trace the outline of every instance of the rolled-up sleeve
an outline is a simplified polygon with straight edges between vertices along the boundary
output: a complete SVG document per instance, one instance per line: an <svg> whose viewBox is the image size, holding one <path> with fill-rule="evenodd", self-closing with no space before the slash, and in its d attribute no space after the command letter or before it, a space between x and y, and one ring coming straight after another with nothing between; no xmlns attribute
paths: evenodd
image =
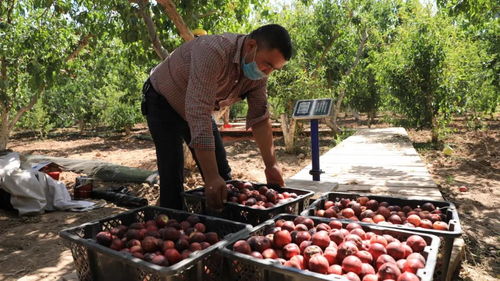
<svg viewBox="0 0 500 281"><path fill-rule="evenodd" d="M214 140L212 131L211 114L215 104L217 87L217 79L221 72L224 62L222 53L215 46L202 42L200 46L196 46L197 50L193 50L191 54L191 61L190 70L185 102L186 116L186 120L189 125L191 137L190 147L201 150L215 150Z"/></svg>
<svg viewBox="0 0 500 281"><path fill-rule="evenodd" d="M246 118L246 128L247 130L252 127L256 124L268 119L270 115L269 114L268 102L267 97L267 79L263 79L262 81L259 81L258 85L254 88L248 93L248 110Z"/></svg>

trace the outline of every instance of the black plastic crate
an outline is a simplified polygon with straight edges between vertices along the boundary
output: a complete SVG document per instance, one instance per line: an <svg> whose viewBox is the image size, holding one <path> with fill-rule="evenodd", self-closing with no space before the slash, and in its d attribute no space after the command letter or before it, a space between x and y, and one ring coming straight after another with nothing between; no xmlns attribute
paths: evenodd
<svg viewBox="0 0 500 281"><path fill-rule="evenodd" d="M277 261L268 259L257 259L245 254L232 251L232 246L236 241L228 244L220 250L225 259L225 268L229 270L226 275L232 280L247 281L297 281L308 280L312 281L325 280L339 280L348 281L345 277L338 275L325 275L317 273L284 266ZM426 241L428 245L421 254L426 258L426 266L416 272L421 281L432 281L440 242L439 238L430 234L424 234L413 231L402 230L371 224L359 222L364 230L373 232L379 235L385 234L389 234L398 239L405 239L410 236L416 234L420 235ZM280 219L289 220L295 219L297 215L282 214L256 227L248 234L241 235L237 240L246 239L253 235L263 235L268 227L273 227L275 222ZM327 223L332 220L336 220L341 221L344 227L352 221L340 219L332 219L316 217L309 217L317 224L322 222Z"/></svg>
<svg viewBox="0 0 500 281"><path fill-rule="evenodd" d="M204 187L192 190L183 192L184 201L186 210L193 213L203 214L220 217L231 220L250 224L255 226L281 213L298 214L309 207L309 198L313 196L314 192L306 190L288 188L270 184L264 184L252 183L255 187L266 186L275 190L280 193L287 192L293 192L297 194L297 197L286 203L277 205L273 207L265 209L257 209L232 202L225 203L223 211L219 213L207 210L205 202L205 196L203 195ZM236 184L241 181L229 181L226 183Z"/></svg>
<svg viewBox="0 0 500 281"><path fill-rule="evenodd" d="M386 201L391 205L396 205L403 206L407 205L414 208L423 204L429 202L435 205L435 207L446 210L444 213L446 217L444 221L448 223L449 227L449 231L429 229L417 227L414 228L401 225L383 225L392 228L413 231L420 233L434 234L442 239L441 247L439 251L439 256L435 272L435 280L446 280L449 265L454 242L455 238L460 237L462 232L456 207L453 203L444 201L427 200L409 199L376 195L351 193L329 192L323 195L312 203L310 205L308 209L303 211L301 215L310 216L314 216L316 210L323 209L325 201L330 200L334 202L344 198L355 200L359 197L365 196L380 202Z"/></svg>
<svg viewBox="0 0 500 281"><path fill-rule="evenodd" d="M159 214L164 214L179 221L185 220L191 213L175 210L150 206L137 209L60 231L60 235L64 240L65 244L71 249L78 277L80 281L100 280L147 281L160 280L164 281L191 280L200 280L219 281L223 276L223 260L216 250L228 243L234 242L237 237L247 234L252 229L249 225L207 216L199 215L200 221L206 225L208 231L218 232L221 241L201 251L196 252L190 257L168 267L159 266L134 257L128 254L114 250L99 244L95 241L95 235L101 231L109 230L121 224L128 225L134 222L144 222L154 218Z"/></svg>

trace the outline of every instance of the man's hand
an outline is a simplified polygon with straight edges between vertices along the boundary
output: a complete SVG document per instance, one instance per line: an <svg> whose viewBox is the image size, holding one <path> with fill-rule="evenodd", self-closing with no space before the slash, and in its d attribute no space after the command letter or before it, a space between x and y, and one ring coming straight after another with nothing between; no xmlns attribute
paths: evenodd
<svg viewBox="0 0 500 281"><path fill-rule="evenodd" d="M285 186L284 182L281 168L276 164L273 165L268 167L266 167L265 171L266 179L268 184L276 184L280 186L281 187Z"/></svg>
<svg viewBox="0 0 500 281"><path fill-rule="evenodd" d="M206 202L207 208L213 210L218 211L222 211L223 207L223 203L227 201L227 195L226 184L222 177L218 174L218 170L214 151L204 150L195 150L196 155L200 165L203 172L203 176L205 184L205 190Z"/></svg>
<svg viewBox="0 0 500 281"><path fill-rule="evenodd" d="M208 209L218 211L222 211L223 205L227 199L227 193L226 184L224 180L218 175L210 179L205 179L205 186L206 204Z"/></svg>

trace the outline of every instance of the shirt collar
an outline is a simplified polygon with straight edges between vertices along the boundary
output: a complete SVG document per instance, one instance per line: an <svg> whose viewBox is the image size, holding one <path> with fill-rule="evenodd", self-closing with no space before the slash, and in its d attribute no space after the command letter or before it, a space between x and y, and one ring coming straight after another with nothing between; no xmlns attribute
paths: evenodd
<svg viewBox="0 0 500 281"><path fill-rule="evenodd" d="M242 47L244 42L247 37L247 35L242 35L237 39L236 48L237 48L236 51L233 61L233 63L235 63L240 64L242 59L242 53L241 55L242 49Z"/></svg>

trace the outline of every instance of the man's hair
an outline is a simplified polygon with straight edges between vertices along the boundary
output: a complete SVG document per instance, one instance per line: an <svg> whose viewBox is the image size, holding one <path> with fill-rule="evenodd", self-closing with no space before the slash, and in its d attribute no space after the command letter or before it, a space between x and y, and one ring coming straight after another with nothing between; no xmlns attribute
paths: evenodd
<svg viewBox="0 0 500 281"><path fill-rule="evenodd" d="M287 30L283 27L277 24L270 24L259 27L250 33L249 37L256 40L259 47L263 48L274 49L278 49L287 61L291 58L292 54L292 45L290 36Z"/></svg>

